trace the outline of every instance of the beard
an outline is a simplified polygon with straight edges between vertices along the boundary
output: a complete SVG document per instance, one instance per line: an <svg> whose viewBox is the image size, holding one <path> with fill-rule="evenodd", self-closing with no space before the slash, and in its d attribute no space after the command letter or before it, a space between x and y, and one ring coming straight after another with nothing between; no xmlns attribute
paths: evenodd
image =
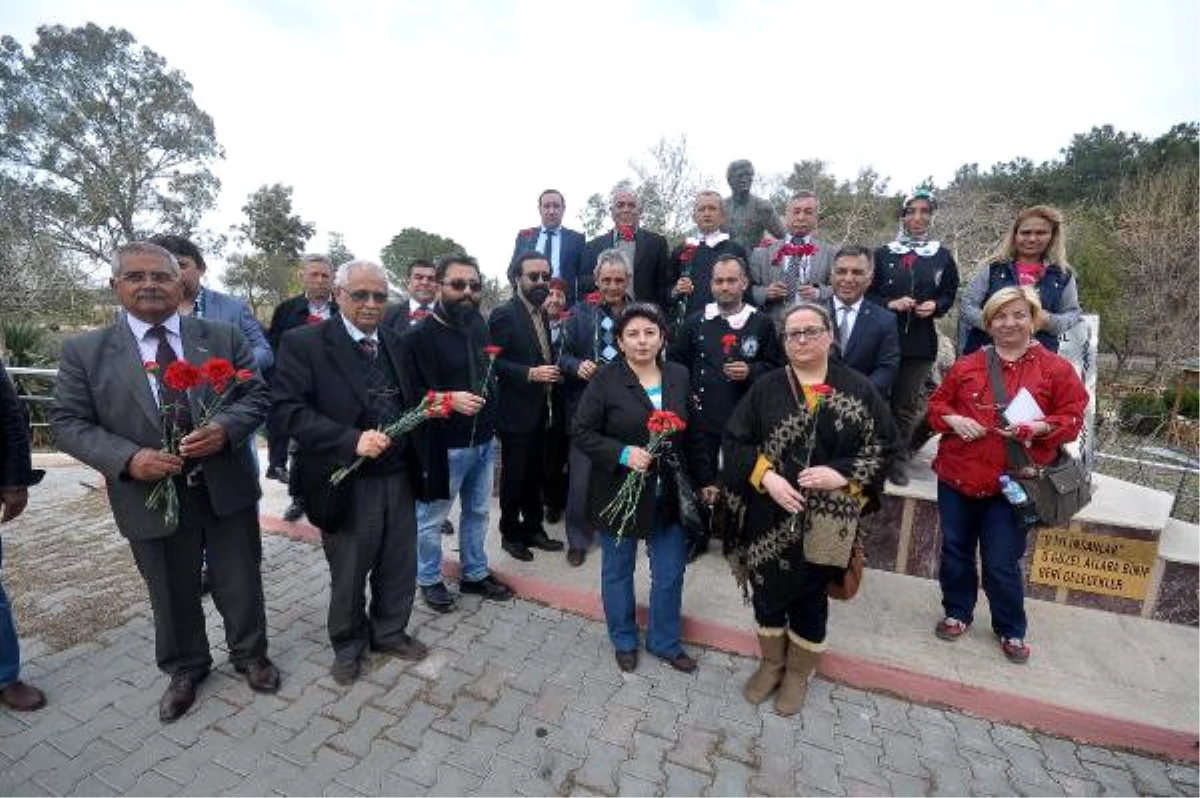
<svg viewBox="0 0 1200 798"><path fill-rule="evenodd" d="M475 296L469 295L457 300L443 303L448 321L455 326L462 327L466 325L478 311L479 302Z"/></svg>
<svg viewBox="0 0 1200 798"><path fill-rule="evenodd" d="M546 285L540 284L535 284L522 290L523 295L530 303L536 307L541 307L549 297L549 289Z"/></svg>

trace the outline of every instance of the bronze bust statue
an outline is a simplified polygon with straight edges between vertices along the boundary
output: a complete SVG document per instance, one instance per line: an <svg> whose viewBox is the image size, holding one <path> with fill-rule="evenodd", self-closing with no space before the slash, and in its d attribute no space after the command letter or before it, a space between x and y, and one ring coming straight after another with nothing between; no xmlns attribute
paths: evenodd
<svg viewBox="0 0 1200 798"><path fill-rule="evenodd" d="M725 199L725 228L733 240L749 252L754 249L766 232L777 238L785 236L785 229L770 202L750 193L755 173L753 165L749 160L742 159L731 162L727 169L727 180L732 192L731 196Z"/></svg>

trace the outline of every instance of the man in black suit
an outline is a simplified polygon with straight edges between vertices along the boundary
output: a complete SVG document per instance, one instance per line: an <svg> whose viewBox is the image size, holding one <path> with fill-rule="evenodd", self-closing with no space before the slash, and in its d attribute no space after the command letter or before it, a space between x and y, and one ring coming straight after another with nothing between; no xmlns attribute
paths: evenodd
<svg viewBox="0 0 1200 798"><path fill-rule="evenodd" d="M566 204L562 193L554 189L547 189L539 196L538 205L542 225L524 229L518 232L510 261L514 261L523 252L536 251L544 254L551 265L552 277L563 280L567 287L567 306L574 304L578 295L578 284L581 277L586 277L583 260L586 243L583 233L561 226Z"/></svg>
<svg viewBox="0 0 1200 798"><path fill-rule="evenodd" d="M888 398L899 367L900 357L897 326L892 312L865 299L864 295L871 282L873 271L872 252L865 247L850 245L842 248L835 253L830 281L833 292L829 305L836 332L840 361L868 377L884 399Z"/></svg>
<svg viewBox="0 0 1200 798"><path fill-rule="evenodd" d="M339 306L332 295L333 281L333 267L325 255L308 254L301 257L300 276L304 293L284 301L274 311L268 332L268 339L274 351L278 352L284 333L299 326L319 323L337 314ZM297 484L290 477L287 467L289 440L285 432L268 422L268 468L265 476L288 484L292 501L282 514L285 521L294 522L304 514L303 501ZM266 376L271 382L271 373Z"/></svg>
<svg viewBox="0 0 1200 798"><path fill-rule="evenodd" d="M159 720L172 723L191 706L212 665L200 592L201 553L205 545L213 555L210 570L214 602L223 620L230 659L254 691L273 692L279 687L279 672L267 657L267 635L260 565L262 552L258 515L259 483L250 447L254 430L264 421L270 402L270 390L257 374L251 349L235 326L178 315L182 292L179 266L170 251L141 241L117 249L111 283L124 310L113 325L70 338L63 344L52 415L57 447L105 475L110 506L120 533L129 540L135 562L146 583L154 616L156 661L172 679L159 704ZM223 403L206 421L205 409L215 405L217 396L208 385L182 390L165 383L169 364L182 359L199 366L219 357L244 373L225 389ZM172 479L179 508L175 516L147 503L159 482ZM164 450L164 439L182 433L176 454Z"/></svg>
<svg viewBox="0 0 1200 798"><path fill-rule="evenodd" d="M459 592L477 594L488 600L503 601L512 598L512 590L490 574L485 546L494 476L495 392L495 368L489 361L487 324L478 310L483 286L477 261L465 254L451 254L438 260L439 299L430 317L413 326L404 338L407 368L419 395L429 390L453 393L456 410L465 416L429 422L439 433L449 461L449 474L436 485L437 493L417 504L418 546L417 581L426 604L437 612L452 612L456 601L442 579L442 529L454 499L459 498L461 510L458 526L461 573Z"/></svg>
<svg viewBox="0 0 1200 798"><path fill-rule="evenodd" d="M401 335L406 332L412 324L428 315L432 310L437 294L436 271L433 263L424 259L415 259L408 265L406 287L408 297L406 301L388 307L385 312L381 324Z"/></svg>
<svg viewBox="0 0 1200 798"><path fill-rule="evenodd" d="M404 373L401 337L379 324L387 298L387 278L381 266L365 261L351 261L338 268L335 284L342 313L320 324L293 329L284 336L277 358L272 417L299 445L296 467L314 523L319 526L331 577L328 630L335 654L330 675L341 685L356 681L369 648L407 660L423 659L427 647L407 633L415 591L416 559L415 495L421 490L420 476L440 463L419 456L435 454L438 448L411 434L392 441L381 429L418 403L419 396ZM331 472L360 458L367 460L348 477L339 504L329 483ZM368 581L372 592L369 605L364 596Z"/></svg>
<svg viewBox="0 0 1200 798"><path fill-rule="evenodd" d="M561 381L561 375L551 348L548 320L542 308L549 294L550 264L543 253L528 250L518 256L508 271L514 290L513 298L493 311L488 321L491 343L501 349L495 360L498 386L497 405L497 428L501 443L500 528L503 549L516 559L526 561L534 559L531 547L551 551L561 551L565 544L549 537L544 529L540 479L543 471L546 441L550 418L553 385Z"/></svg>
<svg viewBox="0 0 1200 798"><path fill-rule="evenodd" d="M666 308L672 288L669 260L670 253L666 239L661 235L638 227L640 208L636 194L627 188L620 187L613 192L611 208L614 228L589 241L584 258L584 270L594 269L600 253L611 248L621 251L632 265L633 273L632 293L636 301L652 302ZM588 292L594 290L594 284L587 287Z"/></svg>

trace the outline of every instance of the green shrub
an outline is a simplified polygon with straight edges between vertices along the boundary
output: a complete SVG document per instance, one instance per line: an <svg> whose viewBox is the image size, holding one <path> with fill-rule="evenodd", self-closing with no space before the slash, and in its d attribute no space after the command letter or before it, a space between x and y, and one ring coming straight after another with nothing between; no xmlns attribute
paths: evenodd
<svg viewBox="0 0 1200 798"><path fill-rule="evenodd" d="M1186 386L1181 393L1178 414L1193 420L1200 418L1200 390ZM1176 387L1167 387L1162 394L1162 402L1167 411L1174 407L1176 396Z"/></svg>
<svg viewBox="0 0 1200 798"><path fill-rule="evenodd" d="M1121 398L1118 412L1122 428L1130 432L1145 435L1153 433L1163 422L1168 408L1164 404L1161 394L1135 393Z"/></svg>

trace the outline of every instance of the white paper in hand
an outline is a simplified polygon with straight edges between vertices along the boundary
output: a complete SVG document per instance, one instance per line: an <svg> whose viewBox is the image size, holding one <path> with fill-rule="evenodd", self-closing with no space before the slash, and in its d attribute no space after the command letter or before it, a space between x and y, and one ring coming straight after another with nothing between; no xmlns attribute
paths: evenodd
<svg viewBox="0 0 1200 798"><path fill-rule="evenodd" d="M1045 414L1035 399L1026 388L1022 387L1008 405L1003 414L1010 425L1033 422L1044 418Z"/></svg>

